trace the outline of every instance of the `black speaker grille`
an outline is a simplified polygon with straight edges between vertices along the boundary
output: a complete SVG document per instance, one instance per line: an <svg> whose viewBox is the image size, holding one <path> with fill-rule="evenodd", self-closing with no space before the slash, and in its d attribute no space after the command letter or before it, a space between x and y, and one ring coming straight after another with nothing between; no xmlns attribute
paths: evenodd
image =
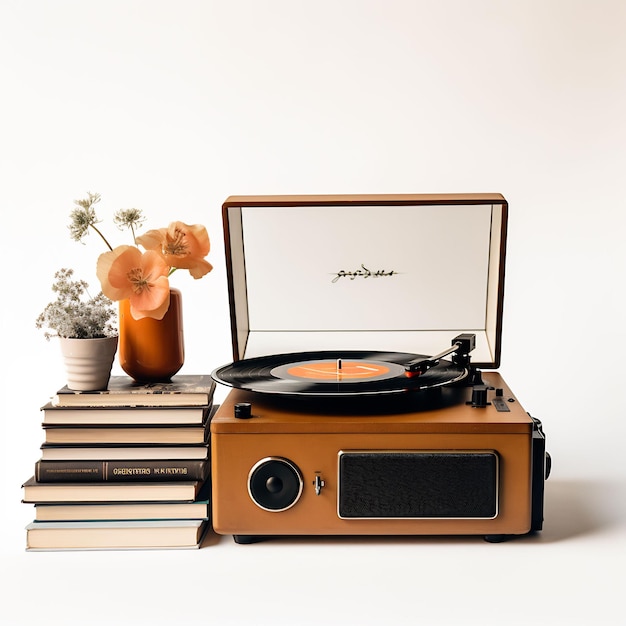
<svg viewBox="0 0 626 626"><path fill-rule="evenodd" d="M494 452L345 452L340 455L339 468L339 494L338 510L340 518L494 518L497 514L498 496L498 458Z"/></svg>

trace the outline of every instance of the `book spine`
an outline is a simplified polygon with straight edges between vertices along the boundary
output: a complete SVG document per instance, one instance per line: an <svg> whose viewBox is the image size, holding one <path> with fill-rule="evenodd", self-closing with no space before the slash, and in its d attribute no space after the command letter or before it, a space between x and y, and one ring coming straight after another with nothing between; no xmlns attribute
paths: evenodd
<svg viewBox="0 0 626 626"><path fill-rule="evenodd" d="M42 483L59 482L143 482L148 481L159 482L203 480L207 476L208 463L205 459L163 460L148 459L133 461L126 460L70 461L54 461L38 460L35 465L35 480Z"/></svg>

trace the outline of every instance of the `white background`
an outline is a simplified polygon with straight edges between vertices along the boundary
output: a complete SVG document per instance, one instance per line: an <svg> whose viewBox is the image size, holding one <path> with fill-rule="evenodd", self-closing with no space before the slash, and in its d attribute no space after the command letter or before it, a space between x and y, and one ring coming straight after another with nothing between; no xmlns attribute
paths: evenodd
<svg viewBox="0 0 626 626"><path fill-rule="evenodd" d="M2 280L1 555L0 620L4 624L410 624L623 624L624 561L626 540L624 350L626 111L626 4L621 0L320 0L316 1L2 0L0 7L0 194L3 264ZM214 272L198 282L176 275L184 297L187 350L186 372L207 372L231 359L220 208L227 195L255 193L360 193L502 192L510 204L502 373L526 408L543 421L555 467L546 487L546 529L538 536L494 546L477 539L318 539L237 546L227 537L198 552L25 553L25 526L32 518L32 507L20 503L22 482L31 474L41 440L39 407L64 380L57 346L35 329L34 319L49 299L53 270L69 265L88 281L95 281L94 263L103 246L92 236L84 247L69 240L67 225L72 202L89 191L102 193L102 226L116 243L127 243L106 217L119 208L144 208L152 229L176 219L206 225L212 237Z"/></svg>

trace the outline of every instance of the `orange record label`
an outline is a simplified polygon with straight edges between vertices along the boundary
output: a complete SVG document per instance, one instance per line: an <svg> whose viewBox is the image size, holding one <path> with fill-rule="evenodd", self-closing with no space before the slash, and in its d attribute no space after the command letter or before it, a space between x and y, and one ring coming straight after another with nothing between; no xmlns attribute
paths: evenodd
<svg viewBox="0 0 626 626"><path fill-rule="evenodd" d="M363 361L347 361L335 360L333 361L313 361L292 366L286 370L288 375L298 378L313 380L357 380L368 379L382 376L390 372L390 368L385 364Z"/></svg>

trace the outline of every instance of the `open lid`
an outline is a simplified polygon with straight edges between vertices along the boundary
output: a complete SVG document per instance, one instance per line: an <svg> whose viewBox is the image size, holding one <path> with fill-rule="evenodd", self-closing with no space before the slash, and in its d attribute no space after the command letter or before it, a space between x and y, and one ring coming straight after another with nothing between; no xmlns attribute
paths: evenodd
<svg viewBox="0 0 626 626"><path fill-rule="evenodd" d="M424 195L398 195L231 196L223 203L223 215L234 360L301 351L340 350L396 351L430 356L445 350L459 333L475 333L477 346L471 355L472 363L481 368L498 368L500 361L506 231L508 204L501 194L468 194Z"/></svg>

